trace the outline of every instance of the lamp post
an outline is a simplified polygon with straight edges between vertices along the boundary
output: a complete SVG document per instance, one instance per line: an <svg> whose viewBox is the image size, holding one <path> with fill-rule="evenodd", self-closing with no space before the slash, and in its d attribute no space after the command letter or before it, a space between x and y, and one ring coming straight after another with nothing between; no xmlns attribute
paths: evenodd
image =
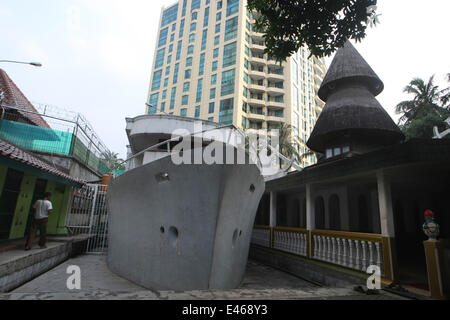
<svg viewBox="0 0 450 320"><path fill-rule="evenodd" d="M0 63L7 63L24 64L31 65L37 67L42 67L42 64L38 62L25 62L9 60L0 60Z"/></svg>

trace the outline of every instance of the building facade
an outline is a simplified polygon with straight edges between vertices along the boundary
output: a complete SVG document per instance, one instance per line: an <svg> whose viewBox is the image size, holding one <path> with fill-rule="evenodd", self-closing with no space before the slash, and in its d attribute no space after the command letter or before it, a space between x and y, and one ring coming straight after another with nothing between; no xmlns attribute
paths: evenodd
<svg viewBox="0 0 450 320"><path fill-rule="evenodd" d="M273 129L284 123L291 125L293 142L298 145L299 154L305 154L308 150L305 144L323 107L323 102L316 96L326 71L324 60L311 56L305 47L281 64L264 54L265 46L263 34L253 30L254 15L247 10L247 2L235 0L212 1L208 0L181 0L172 6L162 9L154 58L148 97L149 106L145 112L149 114L164 113L202 119L220 123L225 125L232 124L241 129L250 130ZM307 156L303 165L315 164L315 156Z"/></svg>

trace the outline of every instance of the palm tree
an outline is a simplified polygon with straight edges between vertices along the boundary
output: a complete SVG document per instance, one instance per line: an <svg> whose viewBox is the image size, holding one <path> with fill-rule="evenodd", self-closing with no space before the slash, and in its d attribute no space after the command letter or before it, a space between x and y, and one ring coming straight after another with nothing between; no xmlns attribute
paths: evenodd
<svg viewBox="0 0 450 320"><path fill-rule="evenodd" d="M442 96L441 99L442 106L448 110L450 110L450 87L447 87L447 88L441 91ZM450 74L449 72L446 76L446 79L449 83L450 81Z"/></svg>
<svg viewBox="0 0 450 320"><path fill-rule="evenodd" d="M406 126L410 124L414 120L420 119L431 113L439 116L443 115L443 108L439 105L441 101L441 96L442 94L438 87L434 83L434 76L432 76L426 84L423 79L417 78L414 79L405 87L404 92L410 94L414 94L414 100L403 101L396 106L396 114L403 114L399 121L399 125Z"/></svg>
<svg viewBox="0 0 450 320"><path fill-rule="evenodd" d="M111 170L120 169L121 169L122 166L119 164L123 162L123 160L118 158L118 153L113 152L109 150L108 150L103 153L103 159L106 163L106 164Z"/></svg>

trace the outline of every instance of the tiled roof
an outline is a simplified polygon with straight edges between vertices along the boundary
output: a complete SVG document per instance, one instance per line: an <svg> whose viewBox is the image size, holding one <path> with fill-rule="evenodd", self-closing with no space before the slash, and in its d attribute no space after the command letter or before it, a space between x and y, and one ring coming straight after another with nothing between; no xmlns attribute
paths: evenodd
<svg viewBox="0 0 450 320"><path fill-rule="evenodd" d="M69 181L80 184L84 184L85 182L78 179L74 178L63 172L53 167L45 162L41 159L22 149L0 138L0 156L8 158L12 160L20 162L24 164L35 168L46 173L50 174Z"/></svg>
<svg viewBox="0 0 450 320"><path fill-rule="evenodd" d="M42 117L37 114L33 114L25 111L38 112L31 103L4 70L0 69L0 92L4 92L5 99L3 102L4 105L16 107L21 115L26 118L34 124L40 127L51 128L48 124Z"/></svg>

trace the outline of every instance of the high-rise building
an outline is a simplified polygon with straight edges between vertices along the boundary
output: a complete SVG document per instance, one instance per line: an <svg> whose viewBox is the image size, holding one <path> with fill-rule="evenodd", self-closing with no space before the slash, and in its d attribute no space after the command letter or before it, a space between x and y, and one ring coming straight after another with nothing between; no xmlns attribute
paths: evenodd
<svg viewBox="0 0 450 320"><path fill-rule="evenodd" d="M308 150L305 144L323 107L323 103L316 95L325 74L325 63L323 58L311 57L307 49L303 48L282 64L264 54L265 46L263 34L253 30L254 15L247 10L247 1L229 0L218 1L202 0L181 0L172 6L162 9L155 52L152 75L147 102L152 106L147 108L147 114L164 113L208 120L225 124L233 124L237 127L248 130L272 129L283 123L291 125L293 129L292 136L300 154L306 154ZM304 165L315 164L315 156L311 155L304 158Z"/></svg>

